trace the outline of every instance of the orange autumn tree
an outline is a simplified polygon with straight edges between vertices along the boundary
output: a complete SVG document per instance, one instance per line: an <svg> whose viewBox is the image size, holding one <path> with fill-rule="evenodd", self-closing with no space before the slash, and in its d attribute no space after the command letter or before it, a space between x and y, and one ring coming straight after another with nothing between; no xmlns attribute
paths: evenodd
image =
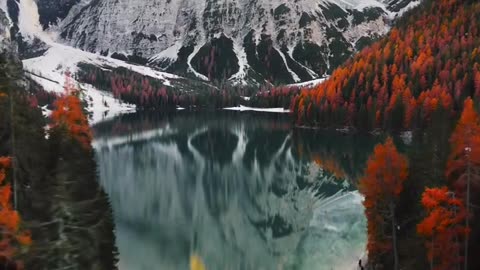
<svg viewBox="0 0 480 270"><path fill-rule="evenodd" d="M395 216L396 214L395 210L398 198L403 189L403 184L408 176L408 163L406 157L398 153L392 139L388 138L385 143L375 146L373 155L369 158L363 178L360 178L359 189L365 198L364 203L367 220L368 240L367 248L370 256L374 257L388 252L392 252L394 259L394 269L398 270L399 266L396 231L397 225Z"/></svg>
<svg viewBox="0 0 480 270"><path fill-rule="evenodd" d="M457 268L463 259L460 253L460 244L459 239L462 239L465 234L465 228L463 224L465 216L465 208L462 200L455 197L454 193L450 191L446 186L441 188L427 188L423 194L421 202L426 211L427 215L417 226L417 230L418 234L426 238L427 255L430 265L430 270L448 270Z"/></svg>
<svg viewBox="0 0 480 270"><path fill-rule="evenodd" d="M71 136L77 140L86 148L90 148L90 145L92 138L90 127L89 127L87 118L84 114L80 99L72 94L67 96L60 97L54 102L55 109L52 113L51 117L53 122L52 124L52 128L65 128Z"/></svg>
<svg viewBox="0 0 480 270"><path fill-rule="evenodd" d="M448 160L446 174L448 179L450 179L458 191L459 194L464 196L466 208L466 217L465 221L467 230L470 229L469 222L471 215L470 204L471 206L471 187L472 183L480 184L480 119L474 107L474 103L471 98L467 98L464 103L464 109L457 125L450 139L451 148L451 152ZM464 249L465 265L466 270L468 267L469 234L465 235L465 247Z"/></svg>
<svg viewBox="0 0 480 270"><path fill-rule="evenodd" d="M11 204L11 185L6 180L6 176L7 170L10 166L11 162L10 158L0 157L0 259L10 261L12 261L16 251L15 245L19 244L22 245L30 245L31 243L29 232L20 230L20 217L17 211L14 210Z"/></svg>
<svg viewBox="0 0 480 270"><path fill-rule="evenodd" d="M51 114L52 122L51 128L65 128L69 134L83 145L86 149L90 149L91 145L92 136L87 117L84 113L80 98L79 97L79 91L74 87L69 74L67 71L64 89L65 95L58 98L54 103L55 109Z"/></svg>

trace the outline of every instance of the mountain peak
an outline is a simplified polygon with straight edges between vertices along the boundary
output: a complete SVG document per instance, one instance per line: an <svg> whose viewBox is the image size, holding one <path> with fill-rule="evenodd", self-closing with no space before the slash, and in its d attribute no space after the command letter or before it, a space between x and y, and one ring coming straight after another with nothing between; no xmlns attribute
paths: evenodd
<svg viewBox="0 0 480 270"><path fill-rule="evenodd" d="M209 0L168 0L131 1L121 0L90 1L68 0L60 1L38 0L40 19L44 28L53 23L58 23L53 29L58 30L64 43L84 50L155 67L161 70L211 81L229 81L235 83L249 83L260 84L265 80L275 83L290 83L309 80L324 76L348 58L357 50L388 31L391 19L414 0L323 0L319 1L305 0L292 1L280 0L233 0L229 1ZM52 10L53 1L57 7Z"/></svg>

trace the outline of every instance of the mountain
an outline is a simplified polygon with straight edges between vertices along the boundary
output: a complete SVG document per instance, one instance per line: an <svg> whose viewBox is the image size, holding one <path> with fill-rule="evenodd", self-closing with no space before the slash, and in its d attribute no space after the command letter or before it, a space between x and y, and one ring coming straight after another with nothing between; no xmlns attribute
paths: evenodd
<svg viewBox="0 0 480 270"><path fill-rule="evenodd" d="M2 34L14 37L16 42L8 42L9 45L18 45L18 50L14 53L22 59L26 78L37 84L38 90L42 88L49 92L48 94L41 90L43 96L48 95L49 99L41 98L48 103L40 102L45 115L49 113L50 104L53 100L55 95L64 93L64 87L67 77L81 89L84 102L89 113L91 124L114 117L121 113L135 112L136 107L146 107L146 105L138 100L148 98L151 105L152 95L158 98L157 90L166 90L173 110L188 94L196 95L194 100L199 100L197 95L208 96L200 99L204 100L214 95L221 99L219 89L211 84L197 79L189 79L156 70L150 67L134 64L78 49L58 42L53 31L44 31L41 23L46 17L40 18L39 12L40 8L34 0L25 0L18 2L11 0L0 0L0 7L2 11L8 11L8 16L0 20L0 24L5 30ZM141 83L147 81L156 88L145 92L133 93L138 99L125 99L114 91L120 89L111 84L111 79L115 79L117 87L129 82L131 90L143 90ZM49 17L51 21L59 21L59 17ZM135 79L138 86L128 79ZM58 8L62 7L63 2L59 2ZM92 81L92 75L99 79ZM128 104L124 101L132 103Z"/></svg>
<svg viewBox="0 0 480 270"><path fill-rule="evenodd" d="M12 40L11 29L15 22L4 12L7 3L0 0L0 135L0 157L11 157L13 161L7 171L3 162L1 173L3 191L0 228L2 232L0 250L0 269L117 269L115 239L112 212L107 196L98 183L97 167L93 151L80 144L62 128L50 126L39 107L40 102L37 98L37 87L24 72L22 62L19 57L17 43ZM27 232L31 241L17 241L17 233Z"/></svg>
<svg viewBox="0 0 480 270"><path fill-rule="evenodd" d="M195 77L205 80L255 84L266 80L276 83L289 83L311 80L326 75L352 55L355 51L388 32L392 19L420 2L411 0L300 0L296 1L278 0L148 0L143 1L111 0L61 0L36 0L42 27L59 33L62 41L66 44L88 51L151 66L167 72Z"/></svg>
<svg viewBox="0 0 480 270"><path fill-rule="evenodd" d="M134 104L140 108L160 107L159 100L167 100L168 108L212 105L213 107L238 105L241 96L249 96L267 81L279 84L300 81L309 81L328 74L335 67L351 56L352 52L388 31L390 21L418 3L418 1L372 0L368 2L353 0L336 2L332 0L273 3L266 1L232 1L227 4L183 0L153 1L140 5L137 0L135 5L128 1L64 0L60 1L44 0L0 0L1 9L8 12L12 32L18 44L20 56L29 77L49 91L62 92L66 72L72 73L85 92L85 98L94 123L130 110L134 107L115 100ZM147 80L152 87L146 92L141 84ZM249 87L233 88L229 84L241 84ZM168 92L165 99L163 92L165 86Z"/></svg>

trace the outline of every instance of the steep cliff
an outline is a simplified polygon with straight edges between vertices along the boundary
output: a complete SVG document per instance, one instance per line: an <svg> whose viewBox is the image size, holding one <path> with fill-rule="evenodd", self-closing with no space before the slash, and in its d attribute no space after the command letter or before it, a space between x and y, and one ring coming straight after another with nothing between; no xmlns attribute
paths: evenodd
<svg viewBox="0 0 480 270"><path fill-rule="evenodd" d="M286 83L310 80L324 75L350 57L352 53L388 31L391 20L420 1L409 0L371 0L367 1L353 0L300 0L296 1L276 0L157 0L141 1L119 0L86 0L73 5L77 0L62 1L54 6L52 0L37 0L40 16L43 27L64 17L52 30L59 31L64 42L84 50L157 67L164 71L191 76L211 81L252 82L262 82L266 79L271 82ZM50 7L55 6L55 13Z"/></svg>

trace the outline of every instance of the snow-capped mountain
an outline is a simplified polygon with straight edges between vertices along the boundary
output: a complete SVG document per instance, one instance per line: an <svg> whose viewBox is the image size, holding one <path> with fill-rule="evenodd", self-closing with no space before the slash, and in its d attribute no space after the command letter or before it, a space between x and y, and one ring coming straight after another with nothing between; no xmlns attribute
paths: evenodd
<svg viewBox="0 0 480 270"><path fill-rule="evenodd" d="M295 1L279 0L94 0L37 0L41 26L58 32L64 43L88 51L150 65L165 71L213 81L228 80L232 82L261 82L266 79L272 82L287 83L311 80L323 76L350 57L353 52L389 30L392 19L420 2L415 0L299 0Z"/></svg>

